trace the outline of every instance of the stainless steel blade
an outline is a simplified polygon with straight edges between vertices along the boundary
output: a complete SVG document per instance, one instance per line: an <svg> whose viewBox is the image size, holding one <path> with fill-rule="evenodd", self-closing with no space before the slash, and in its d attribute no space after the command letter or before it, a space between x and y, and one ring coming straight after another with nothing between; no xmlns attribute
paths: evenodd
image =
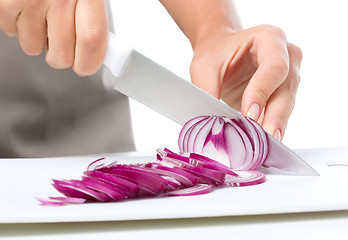
<svg viewBox="0 0 348 240"><path fill-rule="evenodd" d="M215 115L228 117L242 121L246 121L241 114L222 102L211 96L189 82L181 78L134 50L133 50L129 56L120 74L115 83L115 89L160 113L170 119L182 125L187 121L195 117L205 115ZM270 152L265 164L271 167L263 170L268 173L292 174L301 175L318 175L318 173L292 151L273 137L269 135Z"/></svg>

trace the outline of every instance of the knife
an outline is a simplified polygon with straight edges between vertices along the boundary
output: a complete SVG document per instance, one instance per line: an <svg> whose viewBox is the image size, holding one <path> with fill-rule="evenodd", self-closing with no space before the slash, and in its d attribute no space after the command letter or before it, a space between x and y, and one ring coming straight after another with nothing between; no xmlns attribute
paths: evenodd
<svg viewBox="0 0 348 240"><path fill-rule="evenodd" d="M223 116L241 121L246 121L243 115L239 112L233 109L226 104L203 91L189 82L181 78L138 52L126 42L121 39L112 33L109 33L108 45L104 63L115 77L115 89L125 95L130 97L156 111L181 125L194 117L208 115L214 115ZM319 175L316 171L297 155L283 144L272 136L268 134L269 144L269 154L264 164L270 167L266 168L262 167L262 171L268 174L309 175Z"/></svg>

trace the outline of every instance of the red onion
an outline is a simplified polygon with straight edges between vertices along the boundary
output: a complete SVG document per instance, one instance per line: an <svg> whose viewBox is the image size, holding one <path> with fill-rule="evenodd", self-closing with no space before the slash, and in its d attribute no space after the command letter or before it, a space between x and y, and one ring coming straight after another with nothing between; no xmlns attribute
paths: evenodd
<svg viewBox="0 0 348 240"><path fill-rule="evenodd" d="M213 159L235 170L256 170L263 164L267 157L268 153L268 142L267 135L263 129L255 121L245 118L243 122L239 122L233 119L229 119L224 117L212 116L200 116L189 121L184 125L180 133L178 142L180 151L182 153L197 153Z"/></svg>

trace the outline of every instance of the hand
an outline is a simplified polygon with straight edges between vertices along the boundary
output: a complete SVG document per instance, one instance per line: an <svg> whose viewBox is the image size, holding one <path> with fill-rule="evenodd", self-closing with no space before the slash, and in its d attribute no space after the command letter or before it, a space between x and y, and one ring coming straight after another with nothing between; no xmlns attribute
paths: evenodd
<svg viewBox="0 0 348 240"><path fill-rule="evenodd" d="M46 61L51 67L58 69L63 69L71 67L78 75L83 76L90 75L96 72L100 66L103 60L106 48L108 32L108 23L105 3L104 0L0 0L0 30L11 36L18 36L19 42L22 49L27 55L38 55L44 50L47 42Z"/></svg>
<svg viewBox="0 0 348 240"><path fill-rule="evenodd" d="M281 140L284 134L287 123L293 109L295 102L295 97L300 80L299 71L302 58L302 52L298 47L288 42L283 31L275 27L267 25L263 25L237 32L227 31L211 32L208 36L204 36L197 40L194 49L194 55L190 70L193 84L194 84L215 97L222 100L235 109L240 111L245 115L259 122L267 132Z"/></svg>

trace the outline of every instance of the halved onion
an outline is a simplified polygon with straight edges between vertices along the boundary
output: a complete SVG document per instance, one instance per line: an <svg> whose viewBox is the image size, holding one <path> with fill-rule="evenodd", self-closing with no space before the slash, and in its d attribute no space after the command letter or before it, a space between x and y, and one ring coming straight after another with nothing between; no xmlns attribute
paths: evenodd
<svg viewBox="0 0 348 240"><path fill-rule="evenodd" d="M235 170L257 170L264 162L268 155L268 140L267 135L263 129L253 120L246 118L242 121L216 116L201 117L195 118L186 123L180 132L178 145L181 153L195 153L200 154L215 160Z"/></svg>

